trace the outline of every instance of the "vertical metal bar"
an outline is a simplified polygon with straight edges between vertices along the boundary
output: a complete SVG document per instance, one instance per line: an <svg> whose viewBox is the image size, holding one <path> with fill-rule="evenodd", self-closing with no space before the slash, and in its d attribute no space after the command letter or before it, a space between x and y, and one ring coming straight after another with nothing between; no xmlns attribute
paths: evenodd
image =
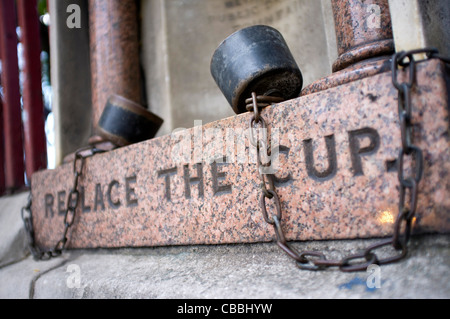
<svg viewBox="0 0 450 319"><path fill-rule="evenodd" d="M18 19L21 32L21 42L23 46L24 70L23 95L23 115L25 162L25 166L28 179L30 179L32 174L37 171L47 167L47 162L46 141L44 123L44 111L41 86L41 67L40 54L41 48L40 39L39 24L37 8L37 0L17 0L18 12Z"/></svg>
<svg viewBox="0 0 450 319"><path fill-rule="evenodd" d="M4 155L4 140L3 125L1 125L0 134L0 197L5 191L5 187L6 189L5 182L5 176ZM1 96L0 98L0 123L3 123L3 108ZM0 88L1 86L1 78L0 80Z"/></svg>
<svg viewBox="0 0 450 319"><path fill-rule="evenodd" d="M15 0L0 0L0 24L2 24L2 32L0 35L0 40L2 43L2 53L3 61L2 66L3 70L2 75L2 80L4 92L3 120L4 134L5 140L4 144L5 148L5 182L7 190L12 191L19 189L24 185L24 167L23 146L19 78L17 48L16 19Z"/></svg>
<svg viewBox="0 0 450 319"><path fill-rule="evenodd" d="M0 96L0 197L5 191L5 177L4 156L4 142L3 121L3 98L1 93ZM2 61L2 44L0 40L0 64ZM0 89L2 88L2 84L1 77L2 72L0 69ZM0 35L2 32L2 27L0 22Z"/></svg>

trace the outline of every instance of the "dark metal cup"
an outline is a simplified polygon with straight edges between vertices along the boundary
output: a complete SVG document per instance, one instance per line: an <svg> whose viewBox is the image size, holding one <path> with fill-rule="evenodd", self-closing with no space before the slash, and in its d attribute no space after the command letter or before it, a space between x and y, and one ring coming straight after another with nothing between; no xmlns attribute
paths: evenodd
<svg viewBox="0 0 450 319"><path fill-rule="evenodd" d="M154 137L164 121L161 118L145 109L141 106L129 100L117 95L112 95L108 100L100 118L97 129L99 135L109 141L119 146L124 146L140 142Z"/></svg>
<svg viewBox="0 0 450 319"><path fill-rule="evenodd" d="M254 92L258 95L267 95L279 97L285 100L298 97L303 84L302 74L283 37L276 29L263 25L257 25L239 30L231 35L221 43L214 53L211 63L211 74L224 95L237 114L247 112L245 100Z"/></svg>

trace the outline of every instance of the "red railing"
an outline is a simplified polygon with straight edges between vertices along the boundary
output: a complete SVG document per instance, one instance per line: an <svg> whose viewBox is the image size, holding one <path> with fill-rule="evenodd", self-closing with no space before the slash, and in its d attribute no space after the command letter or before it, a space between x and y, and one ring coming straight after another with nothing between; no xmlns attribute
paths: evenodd
<svg viewBox="0 0 450 319"><path fill-rule="evenodd" d="M3 103L1 125L2 138L0 154L0 194L9 193L25 188L25 180L29 181L34 172L47 167L46 140L44 126L44 116L41 83L40 44L39 21L37 9L37 0L0 0L0 57L2 61L2 68L1 81L3 88ZM23 59L24 65L22 95L20 90L17 48L18 42L16 29L18 25L20 27L21 41L23 48Z"/></svg>

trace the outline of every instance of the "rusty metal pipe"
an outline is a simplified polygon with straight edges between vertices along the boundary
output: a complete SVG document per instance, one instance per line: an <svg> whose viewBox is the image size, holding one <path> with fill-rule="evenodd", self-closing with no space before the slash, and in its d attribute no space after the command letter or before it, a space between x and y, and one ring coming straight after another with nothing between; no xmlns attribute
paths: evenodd
<svg viewBox="0 0 450 319"><path fill-rule="evenodd" d="M4 92L3 120L5 159L5 186L9 192L21 188L24 184L24 163L23 148L22 127L20 97L19 76L17 50L16 17L15 0L2 0L0 3L0 22L2 31L0 35L2 54L2 80Z"/></svg>
<svg viewBox="0 0 450 319"><path fill-rule="evenodd" d="M3 125L0 130L0 196L4 193L6 188L5 185L5 176L4 155L4 140ZM0 123L3 123L3 107L2 96L0 93ZM0 43L0 63L2 59L1 54L1 40ZM1 71L0 74L0 88L2 87L1 78ZM1 32L1 25L0 27L0 34Z"/></svg>
<svg viewBox="0 0 450 319"><path fill-rule="evenodd" d="M6 189L5 182L5 176L4 155L4 142L3 121L3 96L4 95L0 94L0 122L1 126L0 131L0 196L4 193ZM0 63L2 63L2 42L0 39ZM2 71L0 69L0 90L2 87L2 81L1 79L2 75ZM2 25L0 22L0 34L2 34Z"/></svg>
<svg viewBox="0 0 450 319"><path fill-rule="evenodd" d="M44 109L42 97L41 82L40 41L39 24L36 0L17 0L18 12L18 18L21 29L21 42L23 46L24 68L23 99L24 125L24 135L25 165L28 178L35 172L39 170L47 167L47 159L46 140L44 124Z"/></svg>

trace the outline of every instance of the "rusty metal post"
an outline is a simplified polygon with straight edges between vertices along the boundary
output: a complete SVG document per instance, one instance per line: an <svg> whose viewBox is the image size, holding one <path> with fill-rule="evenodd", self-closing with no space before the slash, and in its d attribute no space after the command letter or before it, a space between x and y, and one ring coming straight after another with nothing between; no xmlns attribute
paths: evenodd
<svg viewBox="0 0 450 319"><path fill-rule="evenodd" d="M2 196L5 191L6 188L5 183L5 177L4 156L4 139L3 128L0 132L0 196ZM3 118L2 114L3 110L2 101L0 97L0 121L2 124ZM1 80L0 82L0 88L1 86Z"/></svg>
<svg viewBox="0 0 450 319"><path fill-rule="evenodd" d="M18 0L18 18L21 29L21 40L23 47L24 66L23 103L24 120L25 164L27 175L29 179L34 172L47 167L46 141L44 123L44 110L42 97L41 82L40 41L39 24L36 0Z"/></svg>
<svg viewBox="0 0 450 319"><path fill-rule="evenodd" d="M4 156L4 143L3 120L3 97L1 93L0 95L0 122L1 126L0 131L0 197L5 191L5 177ZM2 44L0 40L0 64L2 61ZM2 72L0 69L0 89L2 88L2 84L1 77ZM0 34L2 33L1 22L0 24Z"/></svg>
<svg viewBox="0 0 450 319"><path fill-rule="evenodd" d="M24 185L24 163L23 148L22 127L20 97L19 77L17 47L15 0L0 0L0 24L2 24L2 31L0 35L0 40L2 43L2 80L4 92L3 123L5 143L5 185L8 191L13 191L20 188Z"/></svg>
<svg viewBox="0 0 450 319"><path fill-rule="evenodd" d="M304 88L301 94L301 96L317 92L390 70L390 65L389 60L395 50L388 0L369 0L365 1L355 0L331 0L334 19L338 51L339 57L333 64L332 70L333 74L317 81Z"/></svg>
<svg viewBox="0 0 450 319"><path fill-rule="evenodd" d="M94 133L101 115L109 97L114 94L122 96L141 105L141 92L139 50L138 25L137 6L135 0L112 1L108 0L89 0L90 30L91 58L93 119Z"/></svg>

